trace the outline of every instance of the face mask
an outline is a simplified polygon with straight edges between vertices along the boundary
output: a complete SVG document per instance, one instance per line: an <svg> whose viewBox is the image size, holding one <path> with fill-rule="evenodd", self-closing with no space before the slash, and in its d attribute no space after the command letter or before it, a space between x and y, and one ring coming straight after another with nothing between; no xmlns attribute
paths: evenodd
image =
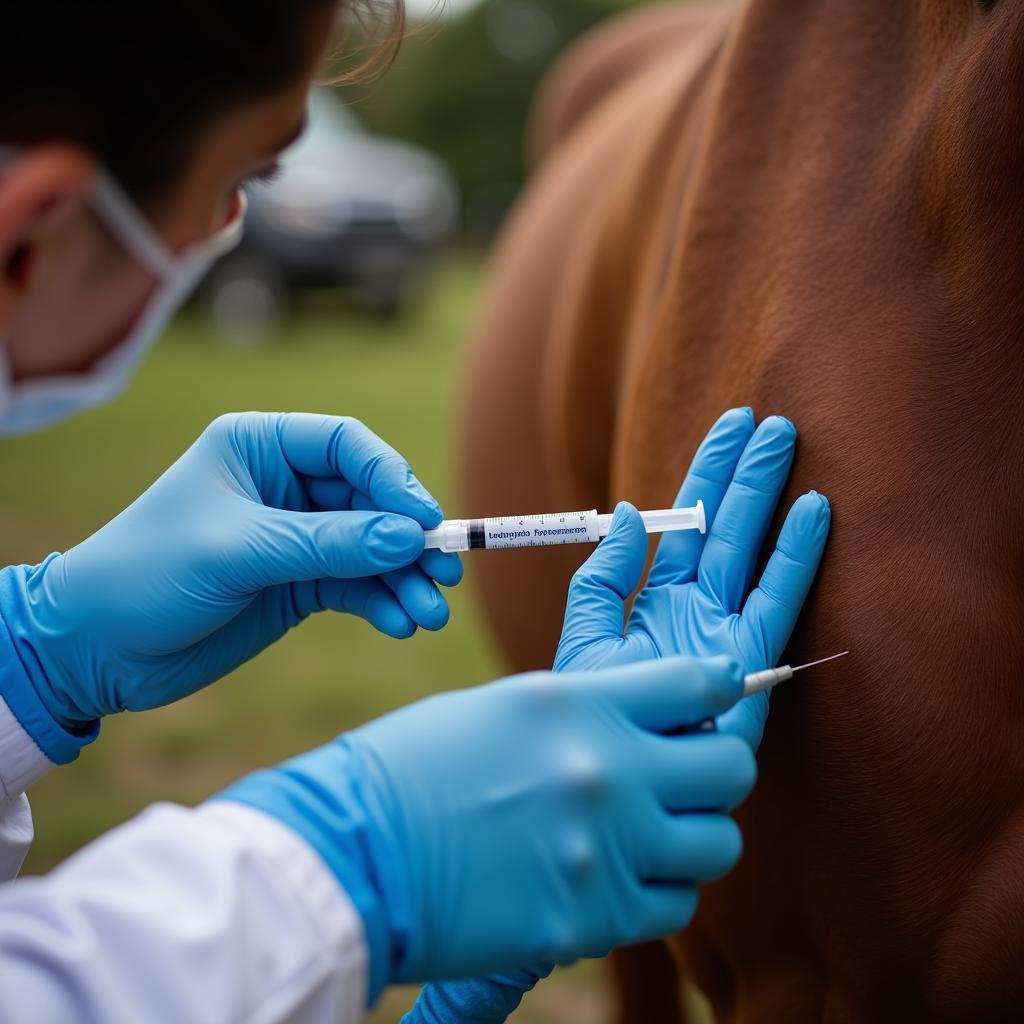
<svg viewBox="0 0 1024 1024"><path fill-rule="evenodd" d="M110 176L101 171L98 175L91 202L95 212L122 247L155 277L158 283L128 335L82 374L46 376L13 382L6 347L0 344L0 436L26 433L60 422L76 413L109 402L123 390L144 355L215 261L240 242L245 210L245 194L239 193L238 208L228 223L214 235L174 254L120 187Z"/></svg>

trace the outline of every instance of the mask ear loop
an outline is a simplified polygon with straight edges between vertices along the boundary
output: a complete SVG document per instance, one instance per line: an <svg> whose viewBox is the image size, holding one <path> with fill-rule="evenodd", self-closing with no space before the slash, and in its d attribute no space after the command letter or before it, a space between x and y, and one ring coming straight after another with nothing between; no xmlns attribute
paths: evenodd
<svg viewBox="0 0 1024 1024"><path fill-rule="evenodd" d="M241 237L246 206L245 193L239 193L231 219L209 238L185 247L178 255L174 253L112 176L99 167L89 201L97 217L128 254L155 277L156 286L128 335L83 374L51 376L37 381L21 382L16 393L11 380L8 351L0 344L0 436L24 432L66 419L70 414L108 401L122 389L126 380L182 301L218 257L235 247ZM18 152L14 147L0 146L0 174L6 161Z"/></svg>
<svg viewBox="0 0 1024 1024"><path fill-rule="evenodd" d="M248 208L248 196L244 189L238 189L235 195L234 209L230 218L220 229L208 238L205 242L195 243L185 252L197 250L215 252L218 257L230 251L238 245L244 231L245 221Z"/></svg>
<svg viewBox="0 0 1024 1024"><path fill-rule="evenodd" d="M141 214L136 205L125 193L120 186L104 168L98 168L92 202L94 208L108 228L122 245L149 271L161 281L173 276L177 268L178 260Z"/></svg>
<svg viewBox="0 0 1024 1024"><path fill-rule="evenodd" d="M96 178L90 202L103 221L105 226L116 236L117 240L157 278L163 280L172 275L176 267L177 260L164 241L152 228L114 178L101 166L96 169ZM0 169L22 151L23 147L3 143L0 147Z"/></svg>

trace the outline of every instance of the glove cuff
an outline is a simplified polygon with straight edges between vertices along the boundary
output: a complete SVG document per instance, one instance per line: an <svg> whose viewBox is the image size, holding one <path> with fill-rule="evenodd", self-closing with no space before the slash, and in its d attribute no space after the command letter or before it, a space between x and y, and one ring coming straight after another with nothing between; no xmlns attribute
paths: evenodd
<svg viewBox="0 0 1024 1024"><path fill-rule="evenodd" d="M372 1005L384 987L395 979L395 949L379 875L371 850L373 826L357 793L351 765L351 753L344 738L273 768L248 775L211 799L242 802L279 820L307 841L337 878L362 920L369 956L368 1007Z"/></svg>
<svg viewBox="0 0 1024 1024"><path fill-rule="evenodd" d="M84 746L94 741L99 733L99 720L88 723L78 732L70 732L54 717L41 694L49 690L50 684L36 654L29 632L30 617L26 604L24 587L25 567L8 567L0 571L0 694L21 726L49 760L57 764L66 764L76 759Z"/></svg>

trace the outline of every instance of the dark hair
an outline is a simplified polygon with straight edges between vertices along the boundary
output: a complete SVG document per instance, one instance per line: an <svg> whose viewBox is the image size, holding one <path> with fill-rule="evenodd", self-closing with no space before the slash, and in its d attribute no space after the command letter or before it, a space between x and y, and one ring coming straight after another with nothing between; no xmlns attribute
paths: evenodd
<svg viewBox="0 0 1024 1024"><path fill-rule="evenodd" d="M398 0L125 0L57 3L24 0L6 6L0 37L0 143L28 144L57 139L75 141L96 154L131 193L141 198L151 197L178 178L204 131L228 110L273 94L290 83L311 56L313 15L332 5L358 21L364 40L377 44L356 71L361 73L387 64L403 31L403 4Z"/></svg>

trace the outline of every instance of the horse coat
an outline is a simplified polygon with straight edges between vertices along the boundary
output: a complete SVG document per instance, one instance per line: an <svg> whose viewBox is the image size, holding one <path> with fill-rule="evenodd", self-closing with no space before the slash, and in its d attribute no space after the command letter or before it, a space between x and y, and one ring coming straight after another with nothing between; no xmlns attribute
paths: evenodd
<svg viewBox="0 0 1024 1024"><path fill-rule="evenodd" d="M738 8L651 7L602 29L580 45L548 82L534 124L539 167L497 247L469 364L463 422L463 507L472 516L611 506L623 497L646 509L668 505L703 434L723 408L740 404L789 416L801 433L785 506L811 486L830 496L833 532L818 581L785 658L793 664L849 648L853 656L777 690L759 756L760 782L737 816L745 836L745 856L730 877L705 889L694 925L670 942L673 958L711 999L719 1021L1017 1021L1024 1013L1024 359L1021 349L1024 298L1024 5L1013 0L750 0ZM476 580L498 640L517 670L551 665L568 579L582 552L570 547L475 556ZM650 1024L682 1019L665 951L645 946L622 959L621 1017Z"/></svg>

